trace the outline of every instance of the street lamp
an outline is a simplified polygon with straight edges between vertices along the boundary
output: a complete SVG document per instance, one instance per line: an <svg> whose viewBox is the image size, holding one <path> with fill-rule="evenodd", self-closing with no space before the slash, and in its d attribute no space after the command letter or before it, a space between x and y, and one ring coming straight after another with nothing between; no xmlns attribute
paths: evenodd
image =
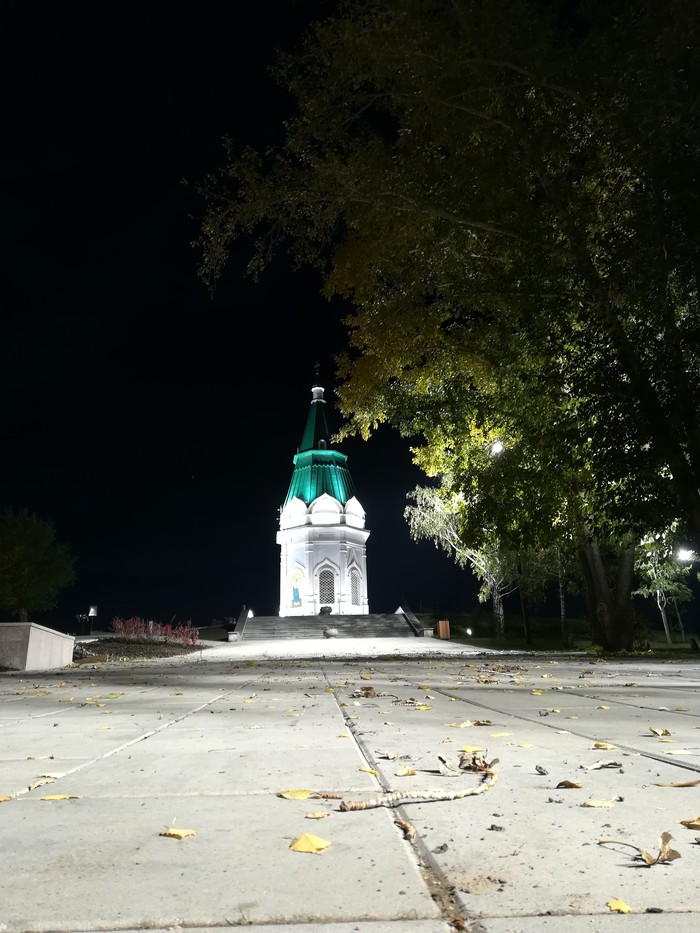
<svg viewBox="0 0 700 933"><path fill-rule="evenodd" d="M692 562L695 556L693 551L689 549L685 548L680 548L677 553L678 559L683 562Z"/></svg>
<svg viewBox="0 0 700 933"><path fill-rule="evenodd" d="M504 446L502 442L498 441L494 441L490 448L490 453L493 455L497 455L504 451Z"/></svg>

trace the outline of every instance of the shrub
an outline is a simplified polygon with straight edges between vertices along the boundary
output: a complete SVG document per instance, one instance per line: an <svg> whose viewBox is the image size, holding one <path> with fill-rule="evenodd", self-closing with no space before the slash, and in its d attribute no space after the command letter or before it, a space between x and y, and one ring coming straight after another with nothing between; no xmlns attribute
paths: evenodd
<svg viewBox="0 0 700 933"><path fill-rule="evenodd" d="M119 637L125 640L138 641L161 642L176 644L193 645L197 643L199 635L198 630L192 626L191 620L173 625L172 622L165 624L135 616L129 619L115 617L112 622L113 631Z"/></svg>

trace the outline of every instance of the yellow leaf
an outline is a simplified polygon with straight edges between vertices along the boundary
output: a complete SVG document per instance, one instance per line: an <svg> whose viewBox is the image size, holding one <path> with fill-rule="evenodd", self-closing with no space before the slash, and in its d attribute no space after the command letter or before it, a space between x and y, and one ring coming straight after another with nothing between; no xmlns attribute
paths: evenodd
<svg viewBox="0 0 700 933"><path fill-rule="evenodd" d="M313 795L316 791L305 789L292 789L277 793L277 796L286 799L293 799L298 800L307 799Z"/></svg>
<svg viewBox="0 0 700 933"><path fill-rule="evenodd" d="M409 776L414 776L417 772L413 769L405 766L398 770L400 771L395 772L395 775L400 777Z"/></svg>
<svg viewBox="0 0 700 933"><path fill-rule="evenodd" d="M612 899L605 904L613 911L620 913L631 913L632 909L624 902L618 899Z"/></svg>
<svg viewBox="0 0 700 933"><path fill-rule="evenodd" d="M175 691L170 693L170 696L178 696L183 695L183 691Z"/></svg>
<svg viewBox="0 0 700 933"><path fill-rule="evenodd" d="M361 679L366 680L371 680L373 679L372 675L367 674L363 674L362 676L361 674Z"/></svg>
<svg viewBox="0 0 700 933"><path fill-rule="evenodd" d="M612 801L600 800L587 800L581 804L582 807L593 808L612 808L616 805Z"/></svg>
<svg viewBox="0 0 700 933"><path fill-rule="evenodd" d="M687 828L693 830L700 830L700 815L699 817L692 819L678 821Z"/></svg>
<svg viewBox="0 0 700 933"><path fill-rule="evenodd" d="M338 734L336 737L338 738L345 739L350 738L349 734Z"/></svg>
<svg viewBox="0 0 700 933"><path fill-rule="evenodd" d="M304 833L298 837L291 843L289 848L293 851L298 852L315 854L320 852L327 848L332 843L309 833Z"/></svg>
<svg viewBox="0 0 700 933"><path fill-rule="evenodd" d="M609 750L618 749L615 745L607 742L597 741L591 746L595 749L602 749Z"/></svg>
<svg viewBox="0 0 700 933"><path fill-rule="evenodd" d="M14 798L11 796L0 796L0 803L9 801L10 800Z"/></svg>
<svg viewBox="0 0 700 933"><path fill-rule="evenodd" d="M46 801L69 799L79 799L80 795L60 794L55 795L49 795L41 797L40 800L48 800Z"/></svg>
<svg viewBox="0 0 700 933"><path fill-rule="evenodd" d="M371 774L375 776L378 776L378 772L370 767L364 767L364 766L359 768L359 771Z"/></svg>
<svg viewBox="0 0 700 933"><path fill-rule="evenodd" d="M65 776L65 772L46 772L48 773L43 773L38 777L45 778L51 778L55 780Z"/></svg>
<svg viewBox="0 0 700 933"><path fill-rule="evenodd" d="M480 751L484 751L483 747L476 746L464 745L461 750L468 754L471 754Z"/></svg>
<svg viewBox="0 0 700 933"><path fill-rule="evenodd" d="M495 732L497 733L492 733L491 732L490 737L494 738L497 737L506 737L510 736L510 733L506 732Z"/></svg>
<svg viewBox="0 0 700 933"><path fill-rule="evenodd" d="M473 722L474 727L475 726L491 726L492 724L493 723L489 720L478 720Z"/></svg>
<svg viewBox="0 0 700 933"><path fill-rule="evenodd" d="M244 699L243 703L251 703L255 702L254 699L250 698Z"/></svg>
<svg viewBox="0 0 700 933"><path fill-rule="evenodd" d="M577 789L582 787L582 784L578 782L572 782L568 780L564 780L557 784L556 787L558 789Z"/></svg>
<svg viewBox="0 0 700 933"><path fill-rule="evenodd" d="M448 726L456 728L464 728L471 727L475 724L470 721L464 721L462 722L455 722L447 724Z"/></svg>
<svg viewBox="0 0 700 933"><path fill-rule="evenodd" d="M529 743L519 743L518 747L523 748L529 749L534 747L534 745Z"/></svg>
<svg viewBox="0 0 700 933"><path fill-rule="evenodd" d="M55 783L56 778L39 778L30 784L28 788L30 791L38 787L51 783Z"/></svg>
<svg viewBox="0 0 700 933"><path fill-rule="evenodd" d="M432 706L430 705L419 705L414 708L417 710L428 710L432 708Z"/></svg>
<svg viewBox="0 0 700 933"><path fill-rule="evenodd" d="M197 831L190 829L181 829L172 827L162 831L159 835L161 836L178 839L183 839L189 836L197 835Z"/></svg>
<svg viewBox="0 0 700 933"><path fill-rule="evenodd" d="M119 692L116 692L111 694L106 697L108 699L116 699L124 695L123 691Z"/></svg>
<svg viewBox="0 0 700 933"><path fill-rule="evenodd" d="M545 691L541 689L537 688L530 691L531 695L543 695Z"/></svg>
<svg viewBox="0 0 700 933"><path fill-rule="evenodd" d="M669 736L671 733L667 729L650 726L649 729L650 733L659 736Z"/></svg>
<svg viewBox="0 0 700 933"><path fill-rule="evenodd" d="M610 709L611 708L607 705L601 705L597 707L597 709L606 710Z"/></svg>
<svg viewBox="0 0 700 933"><path fill-rule="evenodd" d="M696 786L700 784L700 780L688 780L688 781L669 783L655 783L655 786L666 787L691 787Z"/></svg>
<svg viewBox="0 0 700 933"><path fill-rule="evenodd" d="M318 811L316 812L311 812L305 815L305 819L310 819L314 820L323 819L331 815L326 811Z"/></svg>
<svg viewBox="0 0 700 933"><path fill-rule="evenodd" d="M683 711L681 712L689 711L689 709L684 707L677 707L676 706L675 711Z"/></svg>

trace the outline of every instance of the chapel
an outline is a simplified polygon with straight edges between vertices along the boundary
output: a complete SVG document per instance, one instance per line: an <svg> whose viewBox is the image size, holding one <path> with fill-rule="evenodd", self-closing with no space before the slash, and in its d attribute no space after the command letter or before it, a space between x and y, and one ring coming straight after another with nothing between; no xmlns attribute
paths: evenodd
<svg viewBox="0 0 700 933"><path fill-rule="evenodd" d="M366 558L366 543L370 533L365 526L365 513L358 499L347 464L347 456L332 446L324 387L313 385L311 403L301 442L293 460L293 471L286 497L281 508L277 542L281 548L279 617L320 615L369 615Z"/></svg>

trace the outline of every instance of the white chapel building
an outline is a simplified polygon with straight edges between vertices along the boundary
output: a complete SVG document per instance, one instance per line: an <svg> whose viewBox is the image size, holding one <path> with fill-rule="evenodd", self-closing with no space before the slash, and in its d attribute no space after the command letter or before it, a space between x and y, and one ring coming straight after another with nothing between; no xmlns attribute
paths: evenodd
<svg viewBox="0 0 700 933"><path fill-rule="evenodd" d="M310 616L329 612L333 615L369 615L366 560L366 543L370 533L365 527L365 513L355 494L355 488L347 466L347 456L331 447L323 387L313 385L310 411L300 446L293 459L294 467L288 493L281 509L277 542L281 547L280 588L280 616Z"/></svg>

